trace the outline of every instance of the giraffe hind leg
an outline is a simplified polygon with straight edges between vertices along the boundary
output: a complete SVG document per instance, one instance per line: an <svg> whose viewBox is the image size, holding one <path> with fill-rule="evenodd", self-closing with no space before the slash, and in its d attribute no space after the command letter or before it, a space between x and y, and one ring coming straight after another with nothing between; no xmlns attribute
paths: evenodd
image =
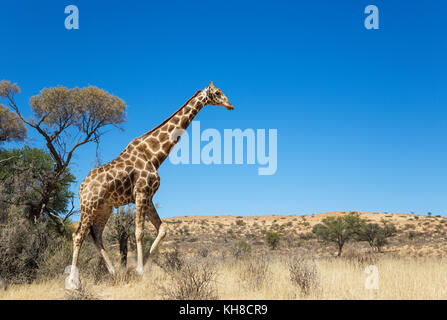
<svg viewBox="0 0 447 320"><path fill-rule="evenodd" d="M94 244L99 252L103 258L107 268L110 274L113 275L115 274L115 269L104 247L102 237L105 226L110 215L113 207L103 209L101 213L97 217L91 227L91 236Z"/></svg>
<svg viewBox="0 0 447 320"><path fill-rule="evenodd" d="M157 231L157 236L153 243L152 243L151 247L146 254L144 258L144 263L148 263L147 262L151 256L152 257L153 255L156 251L163 239L165 238L167 230L166 224L162 222L153 204L151 204L148 214L148 217L152 224L153 224Z"/></svg>

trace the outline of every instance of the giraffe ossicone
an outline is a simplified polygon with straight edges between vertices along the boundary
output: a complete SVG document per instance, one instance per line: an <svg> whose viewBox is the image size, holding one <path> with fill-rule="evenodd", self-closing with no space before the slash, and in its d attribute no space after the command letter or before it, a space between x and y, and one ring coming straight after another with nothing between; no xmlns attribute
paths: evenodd
<svg viewBox="0 0 447 320"><path fill-rule="evenodd" d="M137 245L137 273L143 274L145 262L156 250L166 235L167 229L165 224L161 221L154 205L152 199L160 184L160 180L157 170L166 158L183 133L201 109L207 105L212 105L224 107L229 110L234 110L232 105L222 91L211 82L205 89L197 91L182 107L155 128L130 142L129 144L118 157L106 164L92 170L81 184L79 190L81 217L77 230L73 233L73 256L70 274L66 283L66 289L80 289L79 275L76 267L80 248L85 237L89 231L94 243L104 260L110 274L115 274L115 269L103 246L102 236L104 228L114 208L131 203L135 203L136 209L136 229L135 233ZM157 236L147 254L143 257L143 225L146 216L157 230Z"/></svg>

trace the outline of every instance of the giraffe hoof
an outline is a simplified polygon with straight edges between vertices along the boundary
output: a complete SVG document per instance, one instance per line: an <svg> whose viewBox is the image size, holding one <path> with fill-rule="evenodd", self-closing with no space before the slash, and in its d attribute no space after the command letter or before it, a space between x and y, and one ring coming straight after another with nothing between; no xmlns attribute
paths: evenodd
<svg viewBox="0 0 447 320"><path fill-rule="evenodd" d="M67 290L71 290L78 291L81 289L81 285L79 279L80 278L74 277L67 277L65 281L65 289Z"/></svg>
<svg viewBox="0 0 447 320"><path fill-rule="evenodd" d="M138 268L137 266L136 270L136 274L140 276L143 276L144 272L143 268Z"/></svg>

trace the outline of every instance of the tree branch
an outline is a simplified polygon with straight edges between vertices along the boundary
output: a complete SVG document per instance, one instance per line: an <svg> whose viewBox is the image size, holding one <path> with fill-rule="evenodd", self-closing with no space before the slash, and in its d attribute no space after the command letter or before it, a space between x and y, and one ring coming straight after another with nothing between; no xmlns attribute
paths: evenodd
<svg viewBox="0 0 447 320"><path fill-rule="evenodd" d="M5 159L1 159L0 162L0 164L4 162L7 162L11 160L16 158L20 158L20 156L12 156L10 157Z"/></svg>
<svg viewBox="0 0 447 320"><path fill-rule="evenodd" d="M36 129L45 139L47 143L47 146L54 159L56 162L58 169L60 169L64 167L61 159L50 138L46 133L40 126L41 122L42 124L46 117L46 115L44 115L38 123L37 125L30 122L24 119L17 106L12 96L8 95L7 97L9 101L9 105L16 113L23 122L32 127Z"/></svg>

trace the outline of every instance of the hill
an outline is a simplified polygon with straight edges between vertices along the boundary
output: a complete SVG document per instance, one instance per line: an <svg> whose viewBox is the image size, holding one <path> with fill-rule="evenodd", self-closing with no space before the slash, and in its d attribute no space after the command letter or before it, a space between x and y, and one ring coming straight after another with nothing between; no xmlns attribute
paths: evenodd
<svg viewBox="0 0 447 320"><path fill-rule="evenodd" d="M265 237L265 231L275 231L282 235L278 250L283 251L293 250L297 248L309 250L318 255L331 255L334 251L332 246L320 243L311 236L312 227L326 217L344 215L351 212L338 211L308 215L275 215L243 216L187 216L166 218L162 220L168 224L169 232L160 249L177 247L192 254L200 248L208 248L211 252L224 251L231 246L234 242L242 240L247 242L256 250L262 250L266 248ZM385 252L392 252L399 255L422 256L441 256L447 252L446 240L447 218L439 216L433 217L411 214L397 213L355 212L362 218L369 222L381 224L385 222L393 223L398 230L397 235L390 240L390 244L385 248ZM152 236L155 236L155 232L151 225L147 222L146 227ZM355 245L368 249L368 245L364 243Z"/></svg>

